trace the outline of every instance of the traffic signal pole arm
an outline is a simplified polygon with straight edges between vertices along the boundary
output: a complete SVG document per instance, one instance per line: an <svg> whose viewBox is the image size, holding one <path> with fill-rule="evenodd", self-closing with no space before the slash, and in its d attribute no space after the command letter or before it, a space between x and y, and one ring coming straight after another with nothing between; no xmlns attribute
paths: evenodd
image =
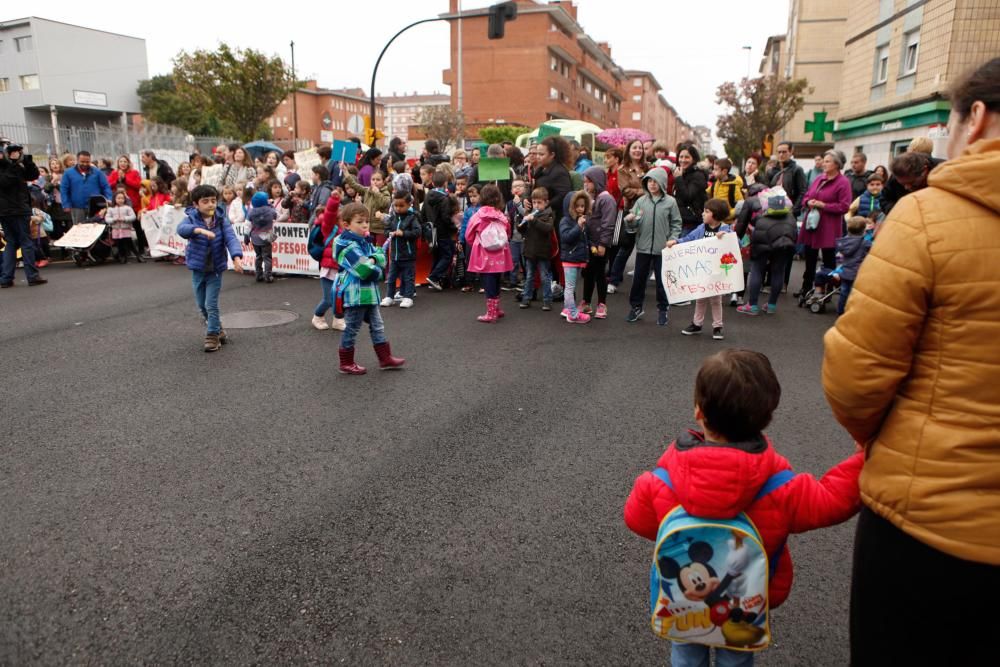
<svg viewBox="0 0 1000 667"><path fill-rule="evenodd" d="M415 26L429 22L450 21L460 18L470 18L480 16L488 16L495 14L508 5L514 8L505 10L505 20L512 20L516 15L516 5L512 2L504 2L486 9L470 11L459 14L447 14L432 18L417 21L408 25L396 33L384 46L375 64L372 75L370 94L370 112L369 117L373 140L370 145L374 146L377 141L377 137L375 88L377 72L382 59L390 45L404 32Z"/></svg>

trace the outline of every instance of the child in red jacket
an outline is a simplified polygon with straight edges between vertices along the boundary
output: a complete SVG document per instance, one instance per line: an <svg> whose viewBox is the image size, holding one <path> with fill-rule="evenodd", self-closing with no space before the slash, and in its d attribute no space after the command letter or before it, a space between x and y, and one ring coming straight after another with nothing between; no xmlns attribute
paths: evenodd
<svg viewBox="0 0 1000 667"><path fill-rule="evenodd" d="M792 468L761 431L768 425L780 399L781 387L766 355L748 350L727 349L705 359L698 373L695 388L695 418L703 432L688 431L670 445L657 464L668 472L672 488L650 471L639 475L625 506L624 519L630 529L641 536L654 541L663 518L680 504L689 515L706 519L731 519L744 511L756 526L768 554L777 554L777 566L769 580L768 600L772 609L785 602L792 585L792 561L785 543L790 533L799 533L840 523L854 515L860 507L858 479L863 463L861 448L818 480L807 474L795 475L791 480L760 499L755 499L762 486L776 473ZM696 643L672 643L671 663L674 667L708 664L710 648ZM753 653L719 649L720 665L752 665Z"/></svg>
<svg viewBox="0 0 1000 667"><path fill-rule="evenodd" d="M320 263L320 278L322 293L322 299L315 309L311 324L318 330L329 330L344 331L346 327L345 319L337 317L333 302L332 289L337 279L339 267L332 252L335 244L334 238L339 231L339 208L341 200L337 194L333 194L327 201L324 212L317 216L313 224L321 226L322 239L329 242L325 245ZM326 311L334 309L332 324L328 325L325 319Z"/></svg>

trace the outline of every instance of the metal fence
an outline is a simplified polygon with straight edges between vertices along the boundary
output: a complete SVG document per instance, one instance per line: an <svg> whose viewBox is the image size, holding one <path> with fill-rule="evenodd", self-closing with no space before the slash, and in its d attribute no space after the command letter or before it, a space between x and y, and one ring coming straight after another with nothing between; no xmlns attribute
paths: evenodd
<svg viewBox="0 0 1000 667"><path fill-rule="evenodd" d="M5 123L0 123L0 135L24 146L27 152L36 155L54 155L68 152L74 154L82 150L90 151L94 158L103 157L113 158L118 155L133 155L144 149L151 149L158 152L178 151L190 153L196 149L207 154L218 144L234 142L231 138L189 135L179 128L148 123L140 130L132 128L127 130L118 125L100 125L95 123L93 127L61 127L54 131L52 127Z"/></svg>

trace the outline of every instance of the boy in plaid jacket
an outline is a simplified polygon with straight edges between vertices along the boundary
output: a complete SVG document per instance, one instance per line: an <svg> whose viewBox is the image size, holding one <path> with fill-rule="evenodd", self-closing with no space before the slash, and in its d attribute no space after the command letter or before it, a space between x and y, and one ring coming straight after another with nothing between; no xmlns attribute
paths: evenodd
<svg viewBox="0 0 1000 667"><path fill-rule="evenodd" d="M336 239L334 252L340 269L336 290L337 295L342 301L346 326L342 336L339 351L340 364L339 373L354 375L366 374L366 369L354 362L354 347L356 338L363 322L368 322L372 340L381 371L399 368L405 363L404 359L392 356L391 349L384 332L384 325L379 308L380 299L379 284L383 280L386 261L383 249L371 243L369 213L363 204L350 204L340 209L345 229Z"/></svg>

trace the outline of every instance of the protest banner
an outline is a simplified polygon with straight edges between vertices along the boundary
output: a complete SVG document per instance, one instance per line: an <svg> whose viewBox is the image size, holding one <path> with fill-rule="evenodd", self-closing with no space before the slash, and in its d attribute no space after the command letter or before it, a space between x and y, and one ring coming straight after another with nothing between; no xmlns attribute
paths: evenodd
<svg viewBox="0 0 1000 667"><path fill-rule="evenodd" d="M272 244L272 272L282 274L319 275L319 264L308 254L308 239L309 225L298 223L276 223L273 228L276 236ZM245 270L252 271L255 263L256 253L253 244L244 242L245 235L249 230L249 223L238 223L233 226L243 248L242 262Z"/></svg>
<svg viewBox="0 0 1000 667"><path fill-rule="evenodd" d="M663 283L670 303L695 300L738 292L744 288L743 266L738 239L736 233L727 233L720 239L713 237L675 245L662 251L662 273Z"/></svg>
<svg viewBox="0 0 1000 667"><path fill-rule="evenodd" d="M152 256L154 250L162 256L162 254L169 254L183 257L186 251L188 241L180 237L176 232L177 227L186 217L185 210L168 204L157 209L158 237L155 244L147 238L147 242L150 247Z"/></svg>
<svg viewBox="0 0 1000 667"><path fill-rule="evenodd" d="M98 240L105 229L106 225L102 223L77 223L59 239L51 243L54 247L74 248L88 248Z"/></svg>
<svg viewBox="0 0 1000 667"><path fill-rule="evenodd" d="M508 158L491 158L485 157L480 160L478 169L478 173L480 181L502 181L511 180L510 162Z"/></svg>
<svg viewBox="0 0 1000 667"><path fill-rule="evenodd" d="M223 177L224 165L211 165L201 167L201 184L211 186L218 189L222 187L222 181Z"/></svg>
<svg viewBox="0 0 1000 667"><path fill-rule="evenodd" d="M298 174L309 174L314 166L322 165L322 160L319 155L316 148L310 148L304 151L294 152L294 158Z"/></svg>

